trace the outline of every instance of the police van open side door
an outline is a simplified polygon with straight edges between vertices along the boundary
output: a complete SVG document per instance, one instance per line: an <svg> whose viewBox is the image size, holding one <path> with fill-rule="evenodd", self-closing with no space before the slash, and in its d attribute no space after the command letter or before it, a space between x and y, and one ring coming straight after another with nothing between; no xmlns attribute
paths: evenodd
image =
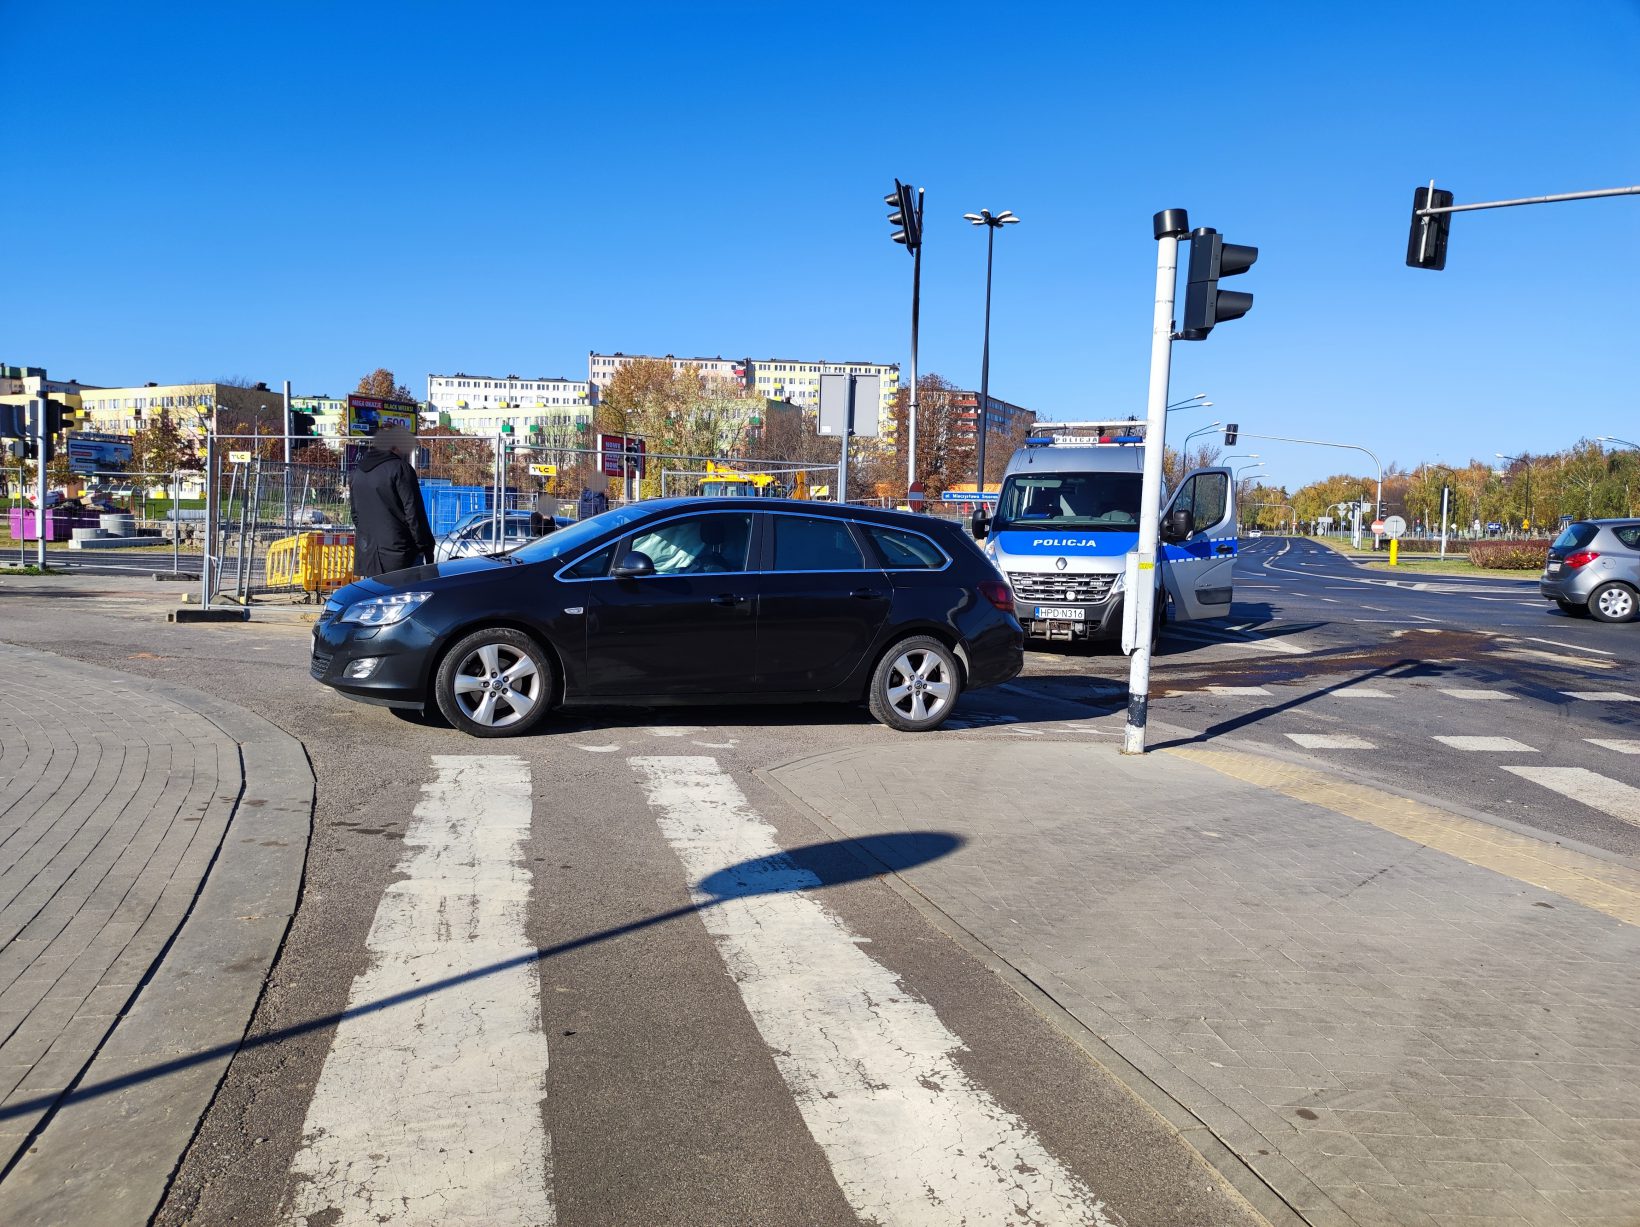
<svg viewBox="0 0 1640 1227"><path fill-rule="evenodd" d="M1211 467L1194 470L1186 475L1164 509L1161 524L1163 580L1174 607L1174 617L1181 621L1228 617L1233 597L1233 574L1238 546L1234 483L1230 468Z"/></svg>

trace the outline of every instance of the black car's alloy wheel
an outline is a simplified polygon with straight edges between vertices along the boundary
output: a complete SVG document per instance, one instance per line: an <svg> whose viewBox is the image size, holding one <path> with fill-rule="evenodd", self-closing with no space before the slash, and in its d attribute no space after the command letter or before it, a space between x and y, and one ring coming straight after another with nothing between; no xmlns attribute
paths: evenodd
<svg viewBox="0 0 1640 1227"><path fill-rule="evenodd" d="M916 636L899 642L889 649L874 672L870 687L869 707L874 717L884 724L901 731L928 731L941 725L953 710L961 689L960 668L953 653L940 641L930 636Z"/></svg>
<svg viewBox="0 0 1640 1227"><path fill-rule="evenodd" d="M457 728L473 736L492 737L520 734L532 728L546 714L552 693L552 667L549 655L532 637L511 628L491 628L472 633L454 645L444 657L435 682L435 697L440 711Z"/></svg>

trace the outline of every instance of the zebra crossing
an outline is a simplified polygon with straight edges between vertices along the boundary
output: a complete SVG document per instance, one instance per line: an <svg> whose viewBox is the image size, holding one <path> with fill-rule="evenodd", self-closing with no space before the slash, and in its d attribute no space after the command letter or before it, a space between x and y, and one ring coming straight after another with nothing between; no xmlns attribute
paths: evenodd
<svg viewBox="0 0 1640 1227"><path fill-rule="evenodd" d="M532 822L531 765L509 755L437 756L406 836L397 879L384 892L367 939L370 966L356 978L307 1111L281 1221L353 1225L487 1224L550 1227L557 1222L539 952L526 936L525 915L535 886L523 852ZM966 1044L813 890L822 881L783 851L774 831L715 756L697 753L627 755L633 807L647 807L690 888L693 907L848 1205L865 1223L919 1225L1003 1222L1104 1227L1116 1222L1097 1195L959 1063Z"/></svg>

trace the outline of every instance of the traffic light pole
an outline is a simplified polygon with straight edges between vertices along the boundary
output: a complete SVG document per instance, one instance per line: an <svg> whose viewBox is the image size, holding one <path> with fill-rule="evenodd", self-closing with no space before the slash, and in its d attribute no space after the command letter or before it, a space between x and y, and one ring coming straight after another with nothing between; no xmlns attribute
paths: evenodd
<svg viewBox="0 0 1640 1227"><path fill-rule="evenodd" d="M918 343L919 329L921 243L914 251L912 308L911 313L910 385L908 413L908 487L907 506L914 508L911 496L913 488L918 479L916 472L916 438L919 400L918 377ZM921 192L919 191L918 207L919 227L922 208Z"/></svg>
<svg viewBox="0 0 1640 1227"><path fill-rule="evenodd" d="M36 432L36 468L37 506L35 523L37 547L37 565L43 572L47 564L47 507L48 427L44 388L41 387L37 398L30 401Z"/></svg>
<svg viewBox="0 0 1640 1227"><path fill-rule="evenodd" d="M1127 719L1122 748L1123 754L1144 754L1145 746L1151 661L1153 647L1165 435L1179 239L1189 231L1186 210L1170 209L1154 214L1153 225L1158 250L1149 392L1144 450L1138 542L1138 585L1124 597L1135 604L1136 642L1131 656Z"/></svg>

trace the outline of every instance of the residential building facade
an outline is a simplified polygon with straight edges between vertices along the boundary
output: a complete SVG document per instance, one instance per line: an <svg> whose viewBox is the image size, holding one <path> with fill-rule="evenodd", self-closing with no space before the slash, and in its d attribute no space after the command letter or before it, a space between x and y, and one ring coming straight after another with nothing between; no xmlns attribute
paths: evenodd
<svg viewBox="0 0 1640 1227"><path fill-rule="evenodd" d="M987 397L990 439L1005 438L1016 429L1028 429L1037 422L1037 413L994 396ZM980 396L976 390L959 390L950 392L951 404L958 416L958 432L977 438L978 408Z"/></svg>
<svg viewBox="0 0 1640 1227"><path fill-rule="evenodd" d="M528 379L513 375L498 377L457 372L451 375L428 374L428 405L431 412L453 429L470 434L494 434L507 424L520 433L574 429L591 428L593 393L588 381L541 377Z"/></svg>
<svg viewBox="0 0 1640 1227"><path fill-rule="evenodd" d="M308 413L314 417L314 434L322 438L337 438L345 432L347 402L345 397L331 397L323 394L304 396L292 395L291 408L293 413Z"/></svg>
<svg viewBox="0 0 1640 1227"><path fill-rule="evenodd" d="M819 382L821 374L847 374L876 375L879 379L879 430L885 437L893 434L892 409L899 390L899 365L858 361L834 362L819 360L684 357L592 352L589 356L588 380L595 398L623 365L644 358L668 362L679 372L689 366L698 367L702 376L733 381L769 400L783 401L812 412L819 409Z"/></svg>
<svg viewBox="0 0 1640 1227"><path fill-rule="evenodd" d="M166 411L185 433L196 433L202 438L208 429L226 429L219 419L222 412L231 412L239 421L248 421L263 434L281 433L283 394L264 385L250 388L213 382L201 382L172 385L150 383L139 387L87 388L81 393L82 408L77 424L81 429L118 434L131 434Z"/></svg>

